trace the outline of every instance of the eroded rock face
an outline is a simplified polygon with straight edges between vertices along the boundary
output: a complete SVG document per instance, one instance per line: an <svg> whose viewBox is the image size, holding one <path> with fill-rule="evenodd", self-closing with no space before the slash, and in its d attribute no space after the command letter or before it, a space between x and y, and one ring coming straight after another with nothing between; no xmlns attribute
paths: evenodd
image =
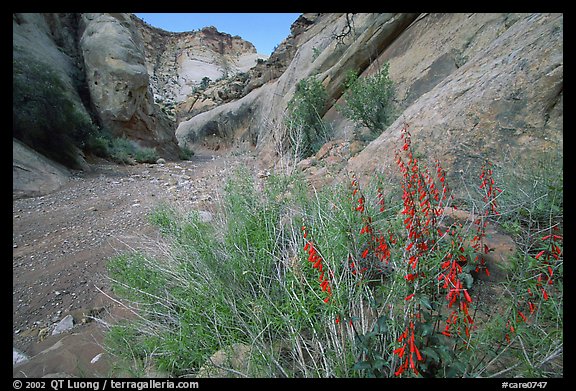
<svg viewBox="0 0 576 391"><path fill-rule="evenodd" d="M231 145L238 140L250 140L264 166L271 167L289 153L284 118L287 105L293 95L298 81L313 75L321 80L332 100L328 105L324 118L335 130L334 139L350 140L357 125L342 117L336 108L342 102L343 82L349 70L361 71L361 77L372 74L388 61L390 65L390 76L395 84L399 116L397 121L349 161L341 176L350 170L368 179L375 170L394 171L394 151L400 147L400 130L406 121L409 125L416 151L429 159L440 159L449 177L460 175L460 171L468 168L468 175L478 175L472 168L480 167L483 159L489 158L497 165L508 167L512 161L519 167L529 167L529 160L541 154L562 154L563 80L563 16L558 14L305 14L293 28L293 33L280 47L289 52L290 62L276 79L265 75L266 65L254 68L251 72L261 72L260 79L254 76L248 83L252 91L240 100L222 105L180 123L176 135L181 143L194 143L209 135L227 139ZM267 63L273 64L274 53Z"/></svg>
<svg viewBox="0 0 576 391"><path fill-rule="evenodd" d="M400 94L406 106L401 115L386 131L349 162L349 170L364 174L393 166L394 152L399 146L400 128L408 122L414 149L430 159L439 159L450 176L456 177L459 170L481 166L483 159L488 158L505 168L515 161L515 169L533 167L530 162L540 155L561 156L563 145L563 18L560 14L482 15L432 15L413 25L409 34L400 36L398 40L381 58L390 60L392 77L401 80ZM446 42L444 46L430 48L438 53L421 53L431 31L439 32ZM418 60L424 60L427 68L415 73L412 82L406 81L404 69L418 69ZM446 29L452 29L455 33L450 37ZM471 170L470 175L477 175L478 171ZM467 45L462 47L465 36ZM408 60L412 54L415 60Z"/></svg>
<svg viewBox="0 0 576 391"><path fill-rule="evenodd" d="M44 155L75 169L86 169L86 164L80 150L60 136L73 129L57 129L54 133L50 126L57 122L58 115L69 115L73 110L77 117L91 118L85 106L86 94L81 57L76 45L77 14L61 13L13 13L13 136L34 149L43 151ZM58 107L45 109L47 104L54 103L58 102ZM50 143L56 138L58 142Z"/></svg>
<svg viewBox="0 0 576 391"><path fill-rule="evenodd" d="M168 32L151 26L132 14L132 19L142 37L146 65L155 99L178 122L231 100L239 98L245 94L245 86L248 76L247 72L258 63L263 63L267 56L258 54L254 46L240 37L220 32L214 26L206 27L200 30L180 33Z"/></svg>
<svg viewBox="0 0 576 391"><path fill-rule="evenodd" d="M213 82L219 79L226 78L245 72L256 65L258 59L264 60L266 56L258 54L254 46L240 37L220 32L214 27L206 27L198 31L172 33L150 26L135 16L131 18L137 26L142 38L147 70L151 77L151 84L155 95L165 100L176 102L181 102L193 94L194 90L201 85L203 79L208 78Z"/></svg>
<svg viewBox="0 0 576 391"><path fill-rule="evenodd" d="M154 103L152 91L150 87L143 46L140 36L132 22L129 14L96 14L84 13L82 17L83 29L80 41L86 72L87 81L92 103L103 125L111 130L116 136L124 136L137 141L143 146L156 148L159 154L167 158L177 158L178 148L172 124Z"/></svg>
<svg viewBox="0 0 576 391"><path fill-rule="evenodd" d="M65 167L46 158L17 140L13 138L13 199L28 197L40 196L56 190L65 184L69 179L71 175L69 171Z"/></svg>
<svg viewBox="0 0 576 391"><path fill-rule="evenodd" d="M179 124L176 133L180 143L193 143L205 135L212 134L222 137L234 136L236 140L248 140L256 147L265 165L273 165L287 149L287 141L284 120L286 108L295 91L298 81L313 75L317 76L327 88L330 99L338 98L342 91L341 83L349 69L362 70L370 64L370 59L376 58L382 49L407 27L418 16L414 14L360 14L355 17L353 30L348 31L349 15L341 14L315 14L307 16L293 28L292 35L281 47L292 45L289 64L277 79L272 80L255 89L239 100L218 107Z"/></svg>

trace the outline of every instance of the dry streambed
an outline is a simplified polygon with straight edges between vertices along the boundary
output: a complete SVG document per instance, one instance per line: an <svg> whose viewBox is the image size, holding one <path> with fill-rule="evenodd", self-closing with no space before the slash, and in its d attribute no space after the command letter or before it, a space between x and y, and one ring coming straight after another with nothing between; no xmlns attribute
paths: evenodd
<svg viewBox="0 0 576 391"><path fill-rule="evenodd" d="M226 178L240 165L250 168L255 166L255 159L249 155L240 156L201 154L189 161L123 166L106 163L94 164L92 172L76 174L65 186L53 193L39 197L13 201L13 375L17 377L40 377L54 374L85 377L110 375L111 366L101 343L105 324L128 314L108 296L110 292L105 273L107 259L129 249L157 240L159 232L148 222L147 215L158 203L169 203L180 208L212 212Z"/></svg>

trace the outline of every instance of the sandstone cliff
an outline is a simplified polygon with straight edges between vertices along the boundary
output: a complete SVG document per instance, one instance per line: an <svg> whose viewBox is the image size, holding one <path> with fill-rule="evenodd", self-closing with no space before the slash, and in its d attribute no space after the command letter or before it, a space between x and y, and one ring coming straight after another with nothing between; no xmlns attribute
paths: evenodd
<svg viewBox="0 0 576 391"><path fill-rule="evenodd" d="M173 125L154 103L140 34L134 25L129 14L82 14L80 46L83 55L91 98L102 125L108 128L116 135L139 141L143 146L156 148L163 157L174 158L178 157L178 147L174 137Z"/></svg>
<svg viewBox="0 0 576 391"><path fill-rule="evenodd" d="M47 84L62 86L61 101L70 103L75 113L91 119L86 121L110 130L116 137L125 136L135 140L144 146L155 147L162 156L169 158L178 158L178 148L174 133L174 125L154 102L145 60L141 37L129 14L13 14L13 47L15 80L21 81L15 94L22 94L23 87L30 87L30 96L23 96L23 101L38 100L38 95L48 89ZM14 135L28 144L33 144L40 134L29 135L23 131ZM49 73L45 79L38 80L37 75L38 71ZM15 116L23 107L14 107ZM53 129L62 132L73 131L68 129ZM50 104L40 101L36 106ZM74 159L82 160L79 152ZM51 101L56 96L47 94ZM80 163L70 165L77 169ZM52 131L44 128L43 133Z"/></svg>
<svg viewBox="0 0 576 391"><path fill-rule="evenodd" d="M528 165L528 160L547 154L561 157L563 142L563 14L306 14L301 17L298 32L292 37L293 59L279 77L269 80L239 100L225 104L179 124L176 133L181 143L203 143L207 145L244 145L256 149L264 166L273 166L289 153L286 149L286 130L283 124L284 112L299 80L315 74L322 81L333 101L323 117L335 128L334 140L318 153L315 159L331 158L322 165L300 164L316 183L327 183L352 171L368 177L375 171L387 170L393 163L394 153L399 144L399 132L404 122L409 123L417 151L428 159L441 158L451 176L480 165L481 160L487 157L511 170ZM349 144L352 131L357 125L343 118L335 108L341 98L345 73L350 69L362 72L361 77L372 74L386 62L390 63L390 76L396 87L396 100L401 112L398 120L366 147Z"/></svg>
<svg viewBox="0 0 576 391"><path fill-rule="evenodd" d="M179 148L174 135L174 124L154 102L146 66L140 33L133 23L129 14L17 13L13 15L13 136L41 154L70 168L86 170L90 168L85 160L83 150L90 135L100 128L107 130L115 137L128 137L142 146L155 148L160 156L170 159L178 159Z"/></svg>
<svg viewBox="0 0 576 391"><path fill-rule="evenodd" d="M288 40L282 43L277 50L287 50L291 52L289 64L279 77L271 79L260 87L253 89L242 99L222 105L179 124L176 133L180 143L197 143L209 136L221 139L224 144L233 142L257 148L264 161L272 164L284 150L285 136L283 126L284 114L288 103L293 95L298 81L314 74L320 74L329 91L330 99L338 98L342 92L341 83L348 69L362 70L370 64L370 59L375 59L386 44L390 42L416 18L416 14L359 14L354 22L354 30L341 38L337 38L348 29L348 20L345 14L304 14L296 23ZM273 52L271 59L276 58Z"/></svg>
<svg viewBox="0 0 576 391"><path fill-rule="evenodd" d="M240 37L220 32L215 27L209 26L196 31L177 33L169 32L153 27L132 14L132 21L137 27L142 38L147 70L150 77L150 84L157 102L166 107L168 112L173 112L174 119L188 118L200 112L205 111L224 102L241 97L246 79L246 73L258 63L266 59L266 56L258 54L254 46Z"/></svg>
<svg viewBox="0 0 576 391"><path fill-rule="evenodd" d="M81 54L78 49L76 32L78 27L78 20L75 14L13 14L13 136L49 157L73 168L86 168L81 151L61 135L73 129L66 129L61 132L50 128L46 123L49 118L56 123L66 122L50 116L56 113L63 115L74 113L85 118L91 117L85 103L89 102L89 94L85 86L84 70ZM57 112L65 106L69 109L65 112ZM58 145L48 145L56 139ZM50 107L56 104L60 107Z"/></svg>
<svg viewBox="0 0 576 391"><path fill-rule="evenodd" d="M239 73L244 73L256 65L257 60L267 58L257 53L255 46L239 37L220 32L214 27L206 27L198 31L185 32L179 33L169 32L150 26L132 14L132 19L142 37L147 69L152 81L151 85L156 95L164 99L179 102L183 101L202 83L202 79L206 77L213 81L219 79L231 77Z"/></svg>
<svg viewBox="0 0 576 391"><path fill-rule="evenodd" d="M470 167L480 167L483 159L489 158L508 169L520 170L534 168L533 161L544 153L557 160L562 155L563 139L563 16L558 14L454 14L440 15L430 14L423 17L380 55L378 62L390 61L391 78L398 81L399 98L404 109L399 119L384 133L350 161L349 170L367 173L393 161L393 157L386 153L398 147L399 130L403 122L409 123L417 151L432 159L440 159L454 176Z"/></svg>
<svg viewBox="0 0 576 391"><path fill-rule="evenodd" d="M528 158L548 153L563 154L563 14L390 14L302 14L292 27L291 33L267 60L257 54L253 46L240 38L221 33L210 27L187 33L169 33L149 26L131 14L13 14L14 59L22 63L31 58L58 76L67 92L64 100L77 114L113 131L116 136L125 135L145 146L155 147L164 157L177 157L178 145L245 148L255 150L264 166L271 167L292 157L286 137L285 111L299 81L310 76L319 77L331 98L322 116L334 129L333 139L311 159L324 160L320 166L303 162L298 166L316 183L326 183L352 172L366 175L392 166L400 129L405 122L409 123L417 151L428 159L441 158L451 176L478 163L487 156L502 166L512 162L521 167ZM385 62L390 64L390 76L395 85L399 118L369 145L351 139L358 125L342 117L335 107L342 102L346 72L353 70L365 77L380 69ZM76 167L84 166L81 150L73 152ZM14 136L30 145L34 137L16 132Z"/></svg>

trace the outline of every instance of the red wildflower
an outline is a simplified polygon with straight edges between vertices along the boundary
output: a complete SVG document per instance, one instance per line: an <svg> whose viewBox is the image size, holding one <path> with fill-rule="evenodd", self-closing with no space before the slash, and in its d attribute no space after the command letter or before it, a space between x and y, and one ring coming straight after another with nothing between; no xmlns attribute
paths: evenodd
<svg viewBox="0 0 576 391"><path fill-rule="evenodd" d="M408 274L404 277L407 281L412 281L419 275L416 273L410 273Z"/></svg>
<svg viewBox="0 0 576 391"><path fill-rule="evenodd" d="M402 346L394 350L393 353L394 354L398 355L401 359L403 357L405 350L405 345Z"/></svg>
<svg viewBox="0 0 576 391"><path fill-rule="evenodd" d="M519 316L521 317L524 322L527 322L527 318L526 317L523 313L522 311L518 311Z"/></svg>

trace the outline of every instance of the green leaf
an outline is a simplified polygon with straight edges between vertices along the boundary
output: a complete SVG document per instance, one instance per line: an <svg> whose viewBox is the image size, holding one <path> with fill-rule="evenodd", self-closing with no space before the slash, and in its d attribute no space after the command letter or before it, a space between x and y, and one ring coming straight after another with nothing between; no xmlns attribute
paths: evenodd
<svg viewBox="0 0 576 391"><path fill-rule="evenodd" d="M372 338L377 336L378 334L377 332L373 331L372 331L365 334L365 338L367 342Z"/></svg>
<svg viewBox="0 0 576 391"><path fill-rule="evenodd" d="M431 312L423 311L421 314L426 322L430 322L432 318L432 316Z"/></svg>
<svg viewBox="0 0 576 391"><path fill-rule="evenodd" d="M421 332L422 337L426 336L431 334L433 330L433 326L432 324L424 323L421 326L422 334Z"/></svg>
<svg viewBox="0 0 576 391"><path fill-rule="evenodd" d="M369 346L369 339L367 336L363 335L357 335L358 346L364 350L368 350Z"/></svg>
<svg viewBox="0 0 576 391"><path fill-rule="evenodd" d="M440 362L440 358L436 352L435 352L434 348L430 347L427 347L419 351L427 357L428 357L435 361L434 362L438 363Z"/></svg>
<svg viewBox="0 0 576 391"><path fill-rule="evenodd" d="M447 347L442 345L443 346L438 346L437 349L436 349L439 354L441 359L446 362L450 362L452 360L452 356Z"/></svg>
<svg viewBox="0 0 576 391"><path fill-rule="evenodd" d="M456 377L461 374L465 371L466 366L463 362L459 361L454 361L449 367L446 373L446 377L450 378L455 377Z"/></svg>
<svg viewBox="0 0 576 391"><path fill-rule="evenodd" d="M380 369L384 367L387 363L386 361L380 358L377 358L372 365L373 368L376 369Z"/></svg>
<svg viewBox="0 0 576 391"><path fill-rule="evenodd" d="M429 310L433 310L433 307L428 297L429 296L424 295L420 297L420 304Z"/></svg>
<svg viewBox="0 0 576 391"><path fill-rule="evenodd" d="M377 320L373 327L373 330L375 333L382 334L386 333L388 329L387 320L387 319L386 315L381 315Z"/></svg>
<svg viewBox="0 0 576 391"><path fill-rule="evenodd" d="M371 363L367 361L360 361L356 363L355 363L353 367L351 368L354 370L360 370L371 369L372 367Z"/></svg>
<svg viewBox="0 0 576 391"><path fill-rule="evenodd" d="M458 276L464 283L466 287L466 289L470 289L472 287L474 280L474 279L471 274L467 273L460 273Z"/></svg>

